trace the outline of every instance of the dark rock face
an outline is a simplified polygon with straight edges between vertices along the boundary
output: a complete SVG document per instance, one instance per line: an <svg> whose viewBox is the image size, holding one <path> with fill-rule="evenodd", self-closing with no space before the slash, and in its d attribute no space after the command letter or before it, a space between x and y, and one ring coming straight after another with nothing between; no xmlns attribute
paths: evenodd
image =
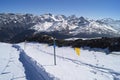
<svg viewBox="0 0 120 80"><path fill-rule="evenodd" d="M11 43L16 43L23 42L27 39L34 34L34 32L36 31L32 30L28 29L30 30L26 30L20 31L22 32L17 34L9 40L7 41Z"/></svg>
<svg viewBox="0 0 120 80"><path fill-rule="evenodd" d="M6 14L2 13L4 14L0 14L0 41L3 42L9 42L12 38L26 30L27 30L35 24L35 23L32 22L32 17L30 17L34 15L30 14L32 15L28 14L23 15L10 13Z"/></svg>

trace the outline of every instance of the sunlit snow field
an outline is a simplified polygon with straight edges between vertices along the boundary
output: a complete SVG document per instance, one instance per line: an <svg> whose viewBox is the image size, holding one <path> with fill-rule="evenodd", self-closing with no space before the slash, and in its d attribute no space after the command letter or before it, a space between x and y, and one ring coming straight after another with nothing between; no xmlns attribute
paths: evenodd
<svg viewBox="0 0 120 80"><path fill-rule="evenodd" d="M120 80L120 67L119 69L120 63L120 57L119 52L114 52L114 54L111 54L107 55L103 52L88 49L80 48L80 56L77 55L74 49L75 48L67 47L56 47L56 61L57 65L54 65L54 57L53 55L54 51L53 46L49 46L46 44L32 43L28 43L12 44L0 43L0 55L1 53L0 60L0 80L43 80Z"/></svg>

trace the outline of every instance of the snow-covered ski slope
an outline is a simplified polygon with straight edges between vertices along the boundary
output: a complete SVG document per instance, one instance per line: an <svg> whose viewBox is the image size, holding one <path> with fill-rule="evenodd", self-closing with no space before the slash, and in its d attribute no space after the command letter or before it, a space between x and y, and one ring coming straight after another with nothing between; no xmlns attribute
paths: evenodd
<svg viewBox="0 0 120 80"><path fill-rule="evenodd" d="M57 64L56 66L54 65L53 46L48 46L47 44L31 43L25 43L15 44L13 45L0 43L1 48L3 45L4 47L4 49L0 49L0 55L1 53L0 60L0 67L4 67L3 68L0 68L1 75L0 76L0 80L25 80L23 79L32 80L120 80L120 54L119 52L112 54L107 55L103 52L99 52L88 49L85 49L81 48L80 51L80 56L78 56L75 52L73 48L69 47L56 47L56 58ZM14 66L11 70L12 71L7 70L11 65L10 66L9 57L6 56L11 52L13 53L17 53L12 55L17 59L13 61L20 64L18 64L23 70L21 71L21 70L17 70L18 67L15 68ZM16 79L8 77L7 76L11 74L12 75L11 73L13 73L17 72L16 76L13 77L21 77L18 74L18 71L20 71L19 73L21 73L23 77L21 78ZM6 60L1 61L2 59L1 55L2 56L5 56ZM4 70L5 66L6 66L5 61L8 65L8 63L9 62L9 66ZM5 74L7 73L5 71L9 72L9 73ZM6 61L8 60L8 62ZM7 46L4 46L5 45Z"/></svg>
<svg viewBox="0 0 120 80"><path fill-rule="evenodd" d="M11 44L0 43L0 80L26 80L26 76L24 72L24 67L23 67L21 62L19 60L19 52L14 48L13 48Z"/></svg>

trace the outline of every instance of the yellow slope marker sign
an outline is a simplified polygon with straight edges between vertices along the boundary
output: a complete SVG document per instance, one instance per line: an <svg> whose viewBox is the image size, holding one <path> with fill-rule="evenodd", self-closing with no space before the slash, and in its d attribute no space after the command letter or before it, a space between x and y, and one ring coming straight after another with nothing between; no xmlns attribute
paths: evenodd
<svg viewBox="0 0 120 80"><path fill-rule="evenodd" d="M77 48L76 46L75 51L78 56L80 56L80 48Z"/></svg>

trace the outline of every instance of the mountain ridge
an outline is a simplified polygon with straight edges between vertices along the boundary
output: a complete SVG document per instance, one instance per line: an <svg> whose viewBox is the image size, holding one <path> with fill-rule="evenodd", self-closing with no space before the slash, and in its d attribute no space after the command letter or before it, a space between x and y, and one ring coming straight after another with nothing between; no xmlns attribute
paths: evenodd
<svg viewBox="0 0 120 80"><path fill-rule="evenodd" d="M85 37L119 37L120 35L119 31L115 28L103 20L91 20L82 16L81 17L77 17L74 15L68 16L68 17L64 15L54 15L50 13L49 14L45 14L38 16L39 15L28 14L24 14L6 13L0 13L0 37L1 41L7 41L13 38L22 33L26 33L23 31L31 31L32 34L41 33L48 33L46 34L52 33L53 36L55 31L56 36L54 37L58 37L60 35L56 35L59 34L61 35L61 37L65 35L69 37L76 37L80 38ZM28 34L23 34L24 36Z"/></svg>

